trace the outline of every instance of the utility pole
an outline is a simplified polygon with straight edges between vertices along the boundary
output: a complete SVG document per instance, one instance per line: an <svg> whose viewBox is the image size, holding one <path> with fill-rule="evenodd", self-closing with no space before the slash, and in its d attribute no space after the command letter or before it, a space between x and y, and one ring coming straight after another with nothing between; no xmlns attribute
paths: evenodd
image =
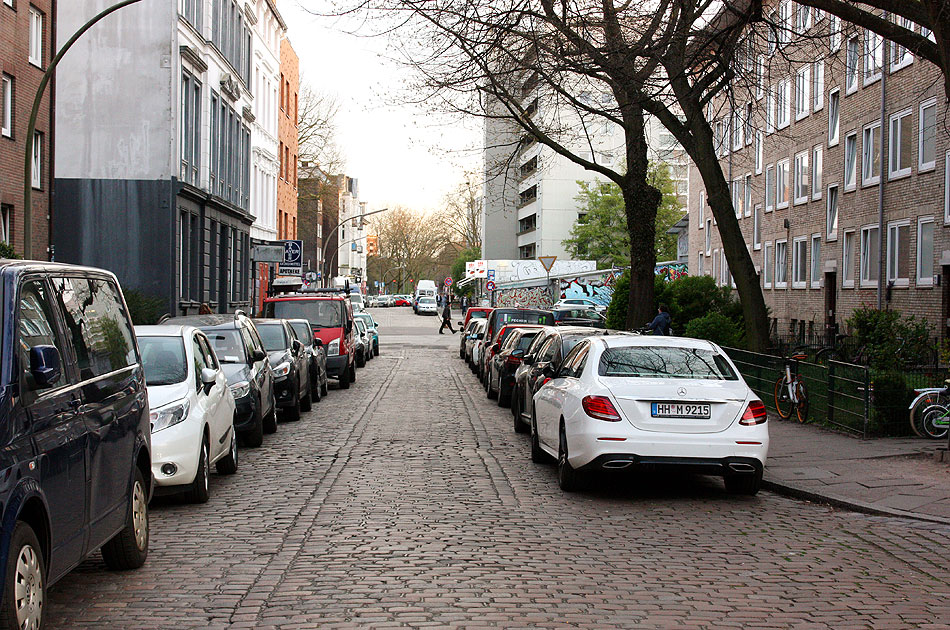
<svg viewBox="0 0 950 630"><path fill-rule="evenodd" d="M45 90L58 64L64 55L81 36L100 20L112 13L122 8L141 1L142 0L124 0L102 11L87 22L75 32L52 59L40 82L35 96L27 128L24 173L24 195L23 218L24 250L24 258L33 259L32 242L32 167L33 149L36 120Z"/></svg>

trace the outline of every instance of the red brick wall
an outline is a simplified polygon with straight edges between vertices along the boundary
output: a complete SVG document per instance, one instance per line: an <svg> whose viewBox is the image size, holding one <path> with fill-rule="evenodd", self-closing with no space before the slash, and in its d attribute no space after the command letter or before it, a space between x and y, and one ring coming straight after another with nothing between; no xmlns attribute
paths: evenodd
<svg viewBox="0 0 950 630"><path fill-rule="evenodd" d="M281 85L279 90L280 104L278 115L278 134L281 153L282 175L278 181L277 197L278 219L278 239L297 239L297 184L298 170L297 166L298 146L297 117L299 82L299 60L289 40L285 38L281 41L280 72Z"/></svg>

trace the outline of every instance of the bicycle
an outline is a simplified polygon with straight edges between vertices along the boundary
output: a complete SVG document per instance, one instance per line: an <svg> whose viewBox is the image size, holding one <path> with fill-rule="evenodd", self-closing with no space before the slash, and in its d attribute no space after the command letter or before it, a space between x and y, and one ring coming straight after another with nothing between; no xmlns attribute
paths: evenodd
<svg viewBox="0 0 950 630"><path fill-rule="evenodd" d="M950 388L946 387L939 388L924 388L914 390L917 396L909 406L909 419L911 428L916 435L936 439L944 437L950 424L950 418L946 412L942 414L940 410L950 410Z"/></svg>
<svg viewBox="0 0 950 630"><path fill-rule="evenodd" d="M775 384L774 397L776 410L782 419L789 419L794 411L800 423L805 423L808 413L808 399L807 390L804 381L797 371L798 362L807 358L805 353L797 353L783 359L785 363L783 376L778 379Z"/></svg>

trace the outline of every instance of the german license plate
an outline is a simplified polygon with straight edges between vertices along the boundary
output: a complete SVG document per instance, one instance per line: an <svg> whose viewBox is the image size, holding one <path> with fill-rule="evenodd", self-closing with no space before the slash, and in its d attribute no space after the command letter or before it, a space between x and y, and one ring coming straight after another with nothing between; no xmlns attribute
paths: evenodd
<svg viewBox="0 0 950 630"><path fill-rule="evenodd" d="M687 403L653 402L651 405L651 416L657 418L684 418L709 419L711 414L710 405L701 403Z"/></svg>

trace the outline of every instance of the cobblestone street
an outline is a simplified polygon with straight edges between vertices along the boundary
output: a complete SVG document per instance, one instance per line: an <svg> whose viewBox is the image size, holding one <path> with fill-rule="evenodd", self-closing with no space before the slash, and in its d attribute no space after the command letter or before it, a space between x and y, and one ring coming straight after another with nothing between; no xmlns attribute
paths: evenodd
<svg viewBox="0 0 950 630"><path fill-rule="evenodd" d="M97 555L51 588L47 618L52 628L175 629L204 628L471 627L592 628L621 627L889 628L950 627L950 527L844 512L763 492L751 499L727 496L719 479L692 477L667 479L654 476L601 478L595 489L568 495L558 489L553 466L530 463L527 437L512 432L511 414L488 399L458 355L458 336L438 336L436 318L415 317L408 308L374 310L380 322L381 355L362 369L350 391L335 390L297 423L282 423L259 449L242 449L238 475L212 478L210 503L196 507L167 499L152 505L151 553L143 569L120 575L107 571Z"/></svg>

